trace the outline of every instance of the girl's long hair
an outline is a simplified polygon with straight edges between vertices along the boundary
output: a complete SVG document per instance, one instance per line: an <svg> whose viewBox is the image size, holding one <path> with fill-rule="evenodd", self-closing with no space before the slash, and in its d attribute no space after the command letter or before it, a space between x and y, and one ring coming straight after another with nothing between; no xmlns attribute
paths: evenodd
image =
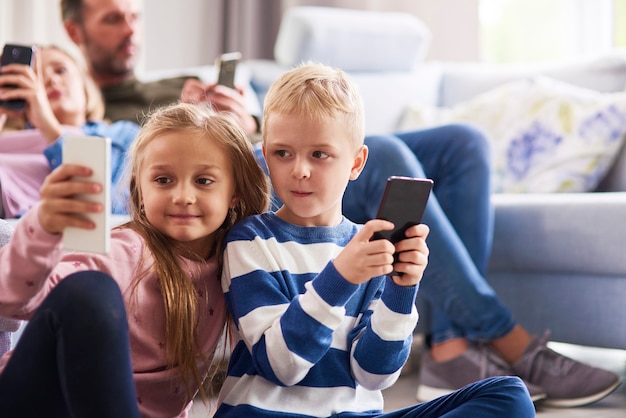
<svg viewBox="0 0 626 418"><path fill-rule="evenodd" d="M180 256L203 262L198 254L193 254L182 246L173 246L169 238L151 225L142 210L142 200L138 180L142 165L143 152L147 144L157 136L172 132L177 133L183 148L187 137L207 137L207 147L218 145L225 150L232 163L236 194L239 198L237 205L231 210L221 226L215 232L214 247L211 252L218 262L218 281L221 274L223 246L226 234L233 225L244 217L266 211L269 205L269 186L267 178L256 161L250 142L234 118L225 113L217 113L207 105L178 103L157 110L148 117L136 139L129 150L127 163L130 186L129 212L132 221L122 226L132 228L143 237L154 259L154 266L142 266L143 273L135 277L132 293L151 270L157 272L165 310L165 343L168 368L178 367L190 400L198 390L202 398L206 400L207 394L202 383L206 376L201 376L197 366L197 360L211 361L213 359L203 359L196 341L198 323L207 312L198 312L198 293L179 263Z"/></svg>

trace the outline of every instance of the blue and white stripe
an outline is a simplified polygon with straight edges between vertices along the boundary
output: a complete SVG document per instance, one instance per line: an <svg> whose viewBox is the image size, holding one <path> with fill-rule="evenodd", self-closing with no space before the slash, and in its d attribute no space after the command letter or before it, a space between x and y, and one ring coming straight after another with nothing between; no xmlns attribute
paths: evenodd
<svg viewBox="0 0 626 418"><path fill-rule="evenodd" d="M284 222L271 212L246 219L236 225L228 235L224 258L223 290L241 339L233 352L226 382L220 395L222 403L215 416L276 416L277 411L296 416L328 416L341 411L382 411L382 397L379 391L395 382L409 353L412 333L417 321L414 300L417 288L396 286L390 278L378 277L360 285L349 284L335 269L332 261L361 227L345 219L337 227L300 227Z"/></svg>

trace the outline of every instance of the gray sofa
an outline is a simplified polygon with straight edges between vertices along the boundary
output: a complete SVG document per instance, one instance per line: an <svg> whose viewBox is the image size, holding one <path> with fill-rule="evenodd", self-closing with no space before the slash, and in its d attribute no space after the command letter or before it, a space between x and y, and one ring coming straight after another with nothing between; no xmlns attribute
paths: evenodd
<svg viewBox="0 0 626 418"><path fill-rule="evenodd" d="M0 356L10 349L12 344L12 333L18 330L21 321L10 319L0 317ZM4 220L0 219L0 247L6 244L10 239L13 229L10 223Z"/></svg>
<svg viewBox="0 0 626 418"><path fill-rule="evenodd" d="M626 152L623 145L609 171L591 193L494 193L495 223L493 250L488 279L521 324L536 334L550 328L553 340L584 345L626 349ZM403 14L306 7L289 9L282 21L275 49L275 60L252 60L245 62L251 74L251 83L261 100L270 84L280 73L304 60L318 61L342 68L351 74L359 86L365 102L367 134L391 132L400 129L407 108L415 103L437 106L453 106L506 83L540 74L600 92L619 92L626 86L626 53L617 51L602 57L583 59L568 63L515 65L486 65L475 63L424 62L430 36L428 29L416 19ZM427 328L427 307L421 306L420 331Z"/></svg>

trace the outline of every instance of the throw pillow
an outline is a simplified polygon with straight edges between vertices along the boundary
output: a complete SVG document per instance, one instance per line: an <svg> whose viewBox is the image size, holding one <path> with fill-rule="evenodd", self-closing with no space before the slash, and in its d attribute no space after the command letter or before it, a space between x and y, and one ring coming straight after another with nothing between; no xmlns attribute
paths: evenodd
<svg viewBox="0 0 626 418"><path fill-rule="evenodd" d="M401 123L401 129L413 129L454 122L472 123L483 131L490 140L493 155L494 181L494 192L581 192L594 190L614 161L626 134L626 92L612 93L602 93L541 76L533 78L507 83L465 102L449 108L435 108L427 106L414 105L407 110Z"/></svg>

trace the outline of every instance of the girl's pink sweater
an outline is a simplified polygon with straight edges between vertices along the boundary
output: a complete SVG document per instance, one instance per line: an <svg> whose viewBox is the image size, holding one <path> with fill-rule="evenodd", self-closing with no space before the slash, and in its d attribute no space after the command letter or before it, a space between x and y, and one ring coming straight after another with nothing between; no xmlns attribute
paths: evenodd
<svg viewBox="0 0 626 418"><path fill-rule="evenodd" d="M84 270L98 270L108 273L117 281L124 296L128 316L133 369L140 410L143 417L185 417L191 405L185 402L185 393L175 369L166 369L164 345L165 340L164 309L156 274L150 272L131 296L130 288L138 270L150 267L154 260L141 236L127 228L113 230L111 238L111 252L106 255L72 252L65 252L62 247L61 236L47 233L38 222L38 204L18 222L10 242L0 249L0 316L22 319L28 319L53 287L71 273ZM200 373L204 373L208 370L206 362L212 358L223 331L226 315L225 303L216 269L217 265L215 258L201 264L180 257L180 262L197 288L200 317L197 332L198 344L203 354L199 362ZM4 366L10 353L6 353L0 366Z"/></svg>

